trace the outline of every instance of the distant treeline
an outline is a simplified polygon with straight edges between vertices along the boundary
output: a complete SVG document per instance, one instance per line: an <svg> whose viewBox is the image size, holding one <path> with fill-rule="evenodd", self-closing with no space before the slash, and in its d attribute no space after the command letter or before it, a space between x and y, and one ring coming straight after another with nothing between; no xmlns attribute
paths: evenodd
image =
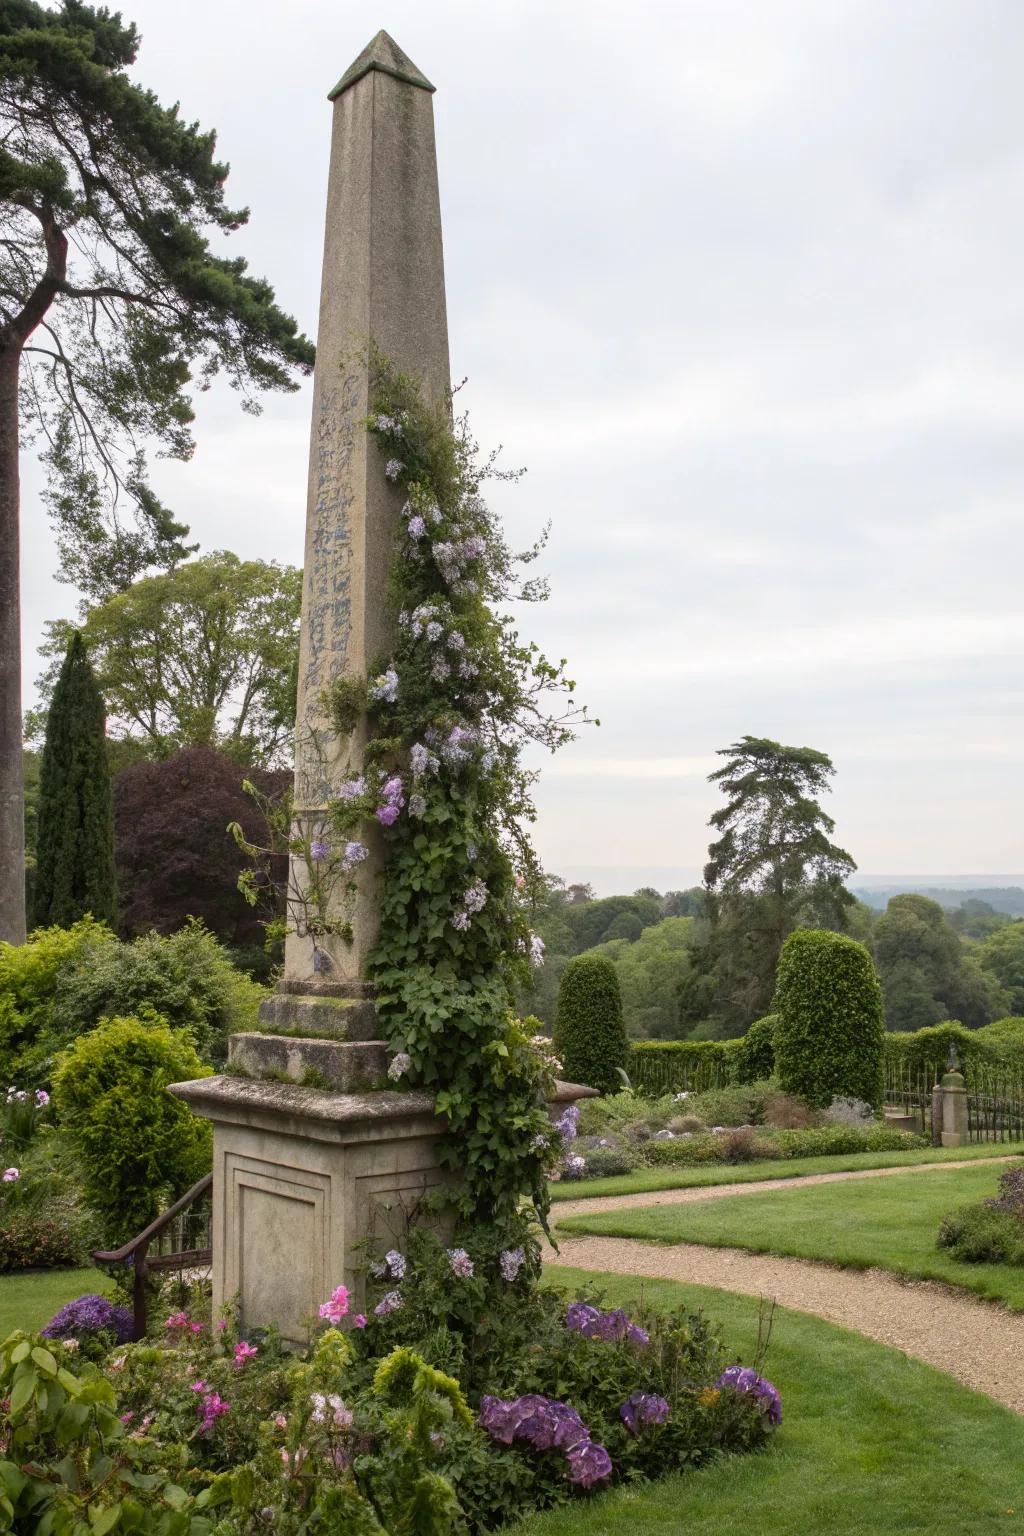
<svg viewBox="0 0 1024 1536"><path fill-rule="evenodd" d="M986 904L994 911L1012 916L1024 916L1024 889L1016 886L1000 888L954 889L902 885L902 886L871 890L853 887L853 893L857 898L876 911L883 911L893 896L904 892L926 896L948 910L955 910L975 901Z"/></svg>

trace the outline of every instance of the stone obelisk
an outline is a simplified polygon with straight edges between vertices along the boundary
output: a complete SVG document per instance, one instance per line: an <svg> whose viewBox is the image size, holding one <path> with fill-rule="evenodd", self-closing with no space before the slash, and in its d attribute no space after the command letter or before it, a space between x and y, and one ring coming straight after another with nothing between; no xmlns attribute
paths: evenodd
<svg viewBox="0 0 1024 1536"><path fill-rule="evenodd" d="M328 793L360 767L361 738L335 736L322 693L339 677L362 678L389 650L388 578L401 505L368 428L371 348L420 381L427 399L443 401L449 388L449 362L431 84L385 32L379 33L332 90L333 128L311 438L297 719L295 816L307 832L322 830ZM372 852L360 869L350 940L329 932L312 940L302 900L291 905L284 978L276 995L261 1006L261 1031L231 1037L230 1073L170 1088L214 1124L213 1234L215 1307L237 1296L244 1327L275 1322L287 1339L302 1342L308 1319L336 1284L355 1283L360 1244L387 1236L396 1208L406 1212L442 1180L435 1149L443 1127L429 1095L389 1090L386 1058L363 968L378 929L380 856L372 825L361 836ZM301 891L305 869L293 866L293 879Z"/></svg>
<svg viewBox="0 0 1024 1536"><path fill-rule="evenodd" d="M363 678L389 654L390 632L387 591L401 497L385 478L381 453L364 425L370 408L369 347L375 347L400 371L418 377L428 401L446 400L450 384L442 241L432 104L433 86L383 30L373 40L332 90L333 122L310 452L297 716L295 810L313 836L322 828L328 789L360 769L360 734L338 741L322 706L323 691L340 676ZM371 825L364 834L371 856L355 873L359 893L351 913L351 940L328 933L312 943L302 901L291 903L284 987L301 995L358 993L368 952L376 939L380 858L378 829ZM292 884L301 891L308 878L307 870L293 861Z"/></svg>

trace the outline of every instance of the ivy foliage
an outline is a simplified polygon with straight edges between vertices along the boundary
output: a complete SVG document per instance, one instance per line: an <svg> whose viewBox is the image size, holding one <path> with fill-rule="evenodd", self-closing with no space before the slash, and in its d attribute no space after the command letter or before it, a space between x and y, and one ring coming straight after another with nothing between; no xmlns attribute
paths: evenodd
<svg viewBox="0 0 1024 1536"><path fill-rule="evenodd" d="M569 1080L583 1083L607 1094L622 1085L618 1070L626 1067L629 1050L623 1017L618 975L612 962L602 954L586 953L572 959L567 966L560 985L554 1043Z"/></svg>
<svg viewBox="0 0 1024 1536"><path fill-rule="evenodd" d="M528 904L541 886L541 870L529 839L534 774L521 760L528 744L553 751L571 739L587 712L576 705L564 661L553 663L520 636L507 606L546 598L546 583L524 575L544 543L515 556L480 491L487 477L507 478L491 458L482 463L464 417L453 419L449 402L428 406L415 383L376 357L369 431L376 438L384 472L403 501L391 586L395 644L358 697L349 681L326 700L340 735L367 729L361 774L341 788L330 809L335 849L346 870L366 852L358 838L371 817L383 827L384 871L380 936L366 969L378 992L378 1011L408 1085L431 1090L450 1123L441 1156L458 1175L458 1198L464 1218L510 1221L523 1195L530 1196L543 1217L553 1135L544 1104L552 1083L545 1066L510 1010L511 999L543 952L527 925ZM551 694L562 700L557 713L547 706Z"/></svg>
<svg viewBox="0 0 1024 1536"><path fill-rule="evenodd" d="M775 1060L782 1091L802 1096L814 1107L826 1107L835 1096L850 1096L880 1109L883 1096L883 1052L884 1032L881 987L869 952L856 941L827 930L798 930L786 940L779 963L774 1008L778 1018L774 1034Z"/></svg>

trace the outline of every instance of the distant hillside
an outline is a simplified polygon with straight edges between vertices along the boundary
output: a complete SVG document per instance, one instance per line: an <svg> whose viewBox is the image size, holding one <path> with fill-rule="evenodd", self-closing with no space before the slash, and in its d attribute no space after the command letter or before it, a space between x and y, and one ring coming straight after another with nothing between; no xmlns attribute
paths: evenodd
<svg viewBox="0 0 1024 1536"><path fill-rule="evenodd" d="M1004 887L986 887L954 889L909 884L876 889L852 888L857 898L875 910L884 910L892 896L905 893L925 895L947 909L956 909L971 901L983 901L996 911L1015 917L1024 916L1024 889L1018 886Z"/></svg>

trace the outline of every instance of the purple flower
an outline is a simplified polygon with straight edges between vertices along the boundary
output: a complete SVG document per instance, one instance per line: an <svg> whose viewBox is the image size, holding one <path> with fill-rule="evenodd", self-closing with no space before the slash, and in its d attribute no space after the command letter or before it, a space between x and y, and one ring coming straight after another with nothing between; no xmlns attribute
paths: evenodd
<svg viewBox="0 0 1024 1536"><path fill-rule="evenodd" d="M774 1385L751 1368L734 1365L724 1370L715 1385L719 1388L730 1387L739 1394L752 1397L755 1401L759 1412L773 1425L779 1424L782 1418L781 1399Z"/></svg>
<svg viewBox="0 0 1024 1536"><path fill-rule="evenodd" d="M486 904L488 897L488 892L486 884L482 879L478 879L466 891L463 899L465 908L469 913L474 914L480 912Z"/></svg>
<svg viewBox="0 0 1024 1536"><path fill-rule="evenodd" d="M515 1281L521 1268L525 1262L525 1252L522 1246L516 1248L505 1250L500 1254L499 1263L502 1275L505 1281L510 1284Z"/></svg>
<svg viewBox="0 0 1024 1536"><path fill-rule="evenodd" d="M370 693L373 700L379 702L393 703L396 701L399 682L398 674L393 667L389 667L385 672L374 679L370 687Z"/></svg>
<svg viewBox="0 0 1024 1536"><path fill-rule="evenodd" d="M425 535L427 530L426 523L423 517L419 515L413 515L408 522L408 531L410 536L417 540L421 538Z"/></svg>
<svg viewBox="0 0 1024 1536"><path fill-rule="evenodd" d="M586 1161L581 1155L572 1155L566 1159L562 1170L564 1179L577 1179L582 1177L586 1168Z"/></svg>
<svg viewBox="0 0 1024 1536"><path fill-rule="evenodd" d="M375 425L377 431L389 433L400 436L402 435L402 427L400 421L395 417L385 414L377 414Z"/></svg>
<svg viewBox="0 0 1024 1536"><path fill-rule="evenodd" d="M455 725L440 748L441 757L448 763L457 764L467 761L472 747L476 744L477 738L476 732L471 728Z"/></svg>
<svg viewBox="0 0 1024 1536"><path fill-rule="evenodd" d="M592 1305L581 1302L577 1302L570 1305L566 1312L565 1325L568 1330L584 1333L588 1325L598 1322L603 1315L600 1310Z"/></svg>
<svg viewBox="0 0 1024 1536"><path fill-rule="evenodd" d="M367 858L369 850L362 842L356 841L346 842L342 865L344 871L350 870Z"/></svg>
<svg viewBox="0 0 1024 1536"><path fill-rule="evenodd" d="M385 1273L392 1279L400 1281L405 1277L407 1266L407 1261L404 1255L396 1250L391 1250L384 1255Z"/></svg>
<svg viewBox="0 0 1024 1536"><path fill-rule="evenodd" d="M569 1480L587 1489L610 1475L612 1471L612 1463L608 1452L603 1446L586 1439L573 1447L566 1453L569 1466Z"/></svg>
<svg viewBox="0 0 1024 1536"><path fill-rule="evenodd" d="M450 648L457 651L462 651L465 647L465 640L460 631L453 631L448 637L447 643Z"/></svg>
<svg viewBox="0 0 1024 1536"><path fill-rule="evenodd" d="M393 482L397 480L405 466L402 461L394 458L387 461L385 468L385 474L388 479Z"/></svg>
<svg viewBox="0 0 1024 1536"><path fill-rule="evenodd" d="M448 662L444 658L439 656L434 662L431 669L431 678L437 682L444 682L451 676L451 668Z"/></svg>
<svg viewBox="0 0 1024 1536"><path fill-rule="evenodd" d="M398 805L388 804L377 808L375 815L379 823L385 826L392 826L401 814Z"/></svg>
<svg viewBox="0 0 1024 1536"><path fill-rule="evenodd" d="M461 931L467 930L470 924L470 917L468 912L464 911L458 911L451 919L452 925L456 930Z"/></svg>
<svg viewBox="0 0 1024 1536"><path fill-rule="evenodd" d="M37 1089L35 1095L36 1105L41 1108L47 1106L50 1101L50 1096L47 1091L41 1089Z"/></svg>
<svg viewBox="0 0 1024 1536"><path fill-rule="evenodd" d="M404 1304L404 1300L399 1291L393 1289L384 1296L374 1309L374 1315L383 1318L400 1309Z"/></svg>
<svg viewBox="0 0 1024 1536"><path fill-rule="evenodd" d="M555 1124L561 1135L564 1147L568 1147L576 1139L580 1111L578 1105L574 1103L568 1105Z"/></svg>
<svg viewBox="0 0 1024 1536"><path fill-rule="evenodd" d="M381 796L387 803L400 805L404 804L402 779L397 775L390 778L384 785L381 791Z"/></svg>
<svg viewBox="0 0 1024 1536"><path fill-rule="evenodd" d="M473 1261L465 1250L461 1248L446 1251L452 1272L459 1278L467 1278L472 1277L474 1270Z"/></svg>
<svg viewBox="0 0 1024 1536"><path fill-rule="evenodd" d="M414 794L409 797L408 810L409 815L419 818L425 814L427 806L425 798L419 794Z"/></svg>
<svg viewBox="0 0 1024 1536"><path fill-rule="evenodd" d="M331 844L327 839L319 837L312 840L310 844L310 854L312 859L316 862L323 862L329 857L331 850Z"/></svg>
<svg viewBox="0 0 1024 1536"><path fill-rule="evenodd" d="M637 1435L643 1426L653 1424L659 1425L665 1422L669 1414L669 1403L658 1395L635 1391L620 1407L620 1415L631 1434Z"/></svg>
<svg viewBox="0 0 1024 1536"><path fill-rule="evenodd" d="M349 800L363 797L367 791L365 779L361 775L339 785L338 794L339 798Z"/></svg>
<svg viewBox="0 0 1024 1536"><path fill-rule="evenodd" d="M113 1334L116 1341L122 1343L130 1340L133 1332L133 1323L130 1311L124 1307L115 1306L106 1298L97 1294L87 1294L68 1303L54 1316L42 1331L44 1337L56 1339L79 1338L104 1331Z"/></svg>
<svg viewBox="0 0 1024 1536"><path fill-rule="evenodd" d="M411 770L415 779L420 777L437 766L437 761L429 751L427 747L421 743L415 743L410 749L409 757Z"/></svg>
<svg viewBox="0 0 1024 1536"><path fill-rule="evenodd" d="M2 1181L8 1183L12 1183L20 1179L21 1175L20 1169L12 1166L4 1170L2 1177Z"/></svg>
<svg viewBox="0 0 1024 1536"><path fill-rule="evenodd" d="M443 633L443 625L439 622L434 620L427 623L425 632L427 639L431 642L435 642L440 639Z"/></svg>
<svg viewBox="0 0 1024 1536"><path fill-rule="evenodd" d="M462 552L467 560L478 558L483 554L486 546L484 537L474 534L463 541Z"/></svg>
<svg viewBox="0 0 1024 1536"><path fill-rule="evenodd" d="M575 1303L570 1306L566 1315L566 1327L571 1331L579 1332L589 1339L607 1342L628 1342L642 1347L649 1344L649 1335L638 1325L633 1323L621 1308L605 1313L594 1307L583 1303Z"/></svg>

